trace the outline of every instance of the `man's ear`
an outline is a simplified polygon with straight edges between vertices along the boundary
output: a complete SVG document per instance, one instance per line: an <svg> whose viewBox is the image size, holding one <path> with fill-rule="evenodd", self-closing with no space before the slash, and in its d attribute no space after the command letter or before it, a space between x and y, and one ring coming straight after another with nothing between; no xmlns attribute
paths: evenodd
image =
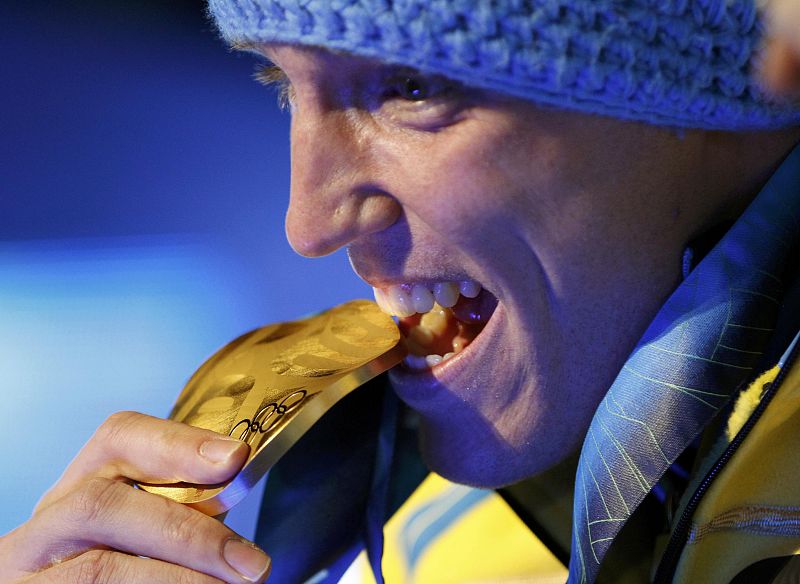
<svg viewBox="0 0 800 584"><path fill-rule="evenodd" d="M800 102L800 0L756 0L765 26L763 45L754 72L763 90L778 101Z"/></svg>
<svg viewBox="0 0 800 584"><path fill-rule="evenodd" d="M790 42L781 35L767 40L757 72L761 84L767 92L779 99L786 99L794 101L800 98L800 47L795 43Z"/></svg>

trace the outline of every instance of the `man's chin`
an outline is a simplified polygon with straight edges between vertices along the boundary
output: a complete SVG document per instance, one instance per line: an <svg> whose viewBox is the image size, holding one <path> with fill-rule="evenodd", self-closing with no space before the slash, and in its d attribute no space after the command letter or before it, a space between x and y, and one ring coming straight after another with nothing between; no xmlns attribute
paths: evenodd
<svg viewBox="0 0 800 584"><path fill-rule="evenodd" d="M430 470L453 482L480 488L495 489L510 485L548 470L568 457L575 449L569 448L556 450L538 449L534 451L521 450L512 448L492 429L475 427L472 433L465 434L460 427L447 429L435 424L428 423L423 419L420 424L419 441L421 455L425 463Z"/></svg>

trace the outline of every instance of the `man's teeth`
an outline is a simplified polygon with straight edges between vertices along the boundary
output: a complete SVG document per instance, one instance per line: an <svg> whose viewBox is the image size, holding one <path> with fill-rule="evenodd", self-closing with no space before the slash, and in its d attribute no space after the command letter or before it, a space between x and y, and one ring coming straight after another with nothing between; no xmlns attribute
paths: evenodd
<svg viewBox="0 0 800 584"><path fill-rule="evenodd" d="M448 326L448 315L446 310L440 306L436 306L421 316L419 326L414 328L422 328L435 335L440 335L444 333Z"/></svg>
<svg viewBox="0 0 800 584"><path fill-rule="evenodd" d="M433 289L433 295L439 305L445 308L449 308L455 305L458 299L459 291L457 284L450 282L442 282L434 284Z"/></svg>
<svg viewBox="0 0 800 584"><path fill-rule="evenodd" d="M468 298L473 298L477 297L481 290L481 286L476 282L470 280L466 280L459 283L459 288L460 294Z"/></svg>
<svg viewBox="0 0 800 584"><path fill-rule="evenodd" d="M379 307L383 312L392 315L392 308L390 305L385 293L382 289L377 288L373 288L374 298Z"/></svg>
<svg viewBox="0 0 800 584"><path fill-rule="evenodd" d="M401 317L407 317L416 313L411 296L404 290L398 286L394 286L389 289L387 294L389 303L392 308L395 315Z"/></svg>
<svg viewBox="0 0 800 584"><path fill-rule="evenodd" d="M404 362L409 369L420 371L429 369L452 357L456 353L452 352L448 352L443 356L432 354L425 356L410 354L404 359Z"/></svg>
<svg viewBox="0 0 800 584"><path fill-rule="evenodd" d="M433 307L435 299L433 293L426 287L416 283L411 290L411 302L416 313L425 313L430 311Z"/></svg>
<svg viewBox="0 0 800 584"><path fill-rule="evenodd" d="M474 336L462 331L462 325L455 323L449 308L455 306L461 294L469 299L477 297L482 289L479 283L469 280L460 282L437 282L430 286L417 283L391 286L386 288L373 288L376 302L385 313L402 318L420 314L419 320L407 321L405 336L409 353L404 362L409 369L420 371L429 370L454 356L469 344Z"/></svg>
<svg viewBox="0 0 800 584"><path fill-rule="evenodd" d="M373 288L375 299L380 308L388 314L404 318L417 313L428 314L434 307L434 303L443 308L453 307L457 302L460 295L470 298L475 298L481 292L481 286L476 282L469 280L460 282L437 282L431 287L420 284L391 286L387 288Z"/></svg>

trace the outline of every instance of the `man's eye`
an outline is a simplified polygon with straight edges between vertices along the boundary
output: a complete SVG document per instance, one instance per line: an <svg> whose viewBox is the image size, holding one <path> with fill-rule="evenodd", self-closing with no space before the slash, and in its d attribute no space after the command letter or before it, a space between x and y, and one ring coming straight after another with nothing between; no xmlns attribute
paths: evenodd
<svg viewBox="0 0 800 584"><path fill-rule="evenodd" d="M388 81L388 86L384 96L386 98L398 98L406 101L415 102L421 102L432 98L441 96L449 87L447 83L444 79L433 77L429 78L424 76L404 73L390 78Z"/></svg>
<svg viewBox="0 0 800 584"><path fill-rule="evenodd" d="M468 104L468 94L459 83L439 75L427 75L414 70L391 71L380 81L382 90L378 95L381 99L377 109L393 123L423 130L441 129L453 123L459 114Z"/></svg>
<svg viewBox="0 0 800 584"><path fill-rule="evenodd" d="M405 77L398 83L398 93L399 97L412 101L421 101L427 99L429 96L429 88L425 82L420 79L413 77Z"/></svg>

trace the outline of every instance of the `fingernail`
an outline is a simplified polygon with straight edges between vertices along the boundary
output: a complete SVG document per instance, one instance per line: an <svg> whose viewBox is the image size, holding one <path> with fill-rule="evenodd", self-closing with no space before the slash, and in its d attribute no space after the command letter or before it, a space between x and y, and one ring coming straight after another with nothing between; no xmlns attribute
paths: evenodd
<svg viewBox="0 0 800 584"><path fill-rule="evenodd" d="M243 445L241 441L229 439L213 439L202 444L199 450L201 456L214 463L219 464L227 462Z"/></svg>
<svg viewBox="0 0 800 584"><path fill-rule="evenodd" d="M223 554L224 558L228 564L246 580L252 582L257 582L264 576L270 566L270 558L263 552L254 545L239 539L231 538L224 543Z"/></svg>

